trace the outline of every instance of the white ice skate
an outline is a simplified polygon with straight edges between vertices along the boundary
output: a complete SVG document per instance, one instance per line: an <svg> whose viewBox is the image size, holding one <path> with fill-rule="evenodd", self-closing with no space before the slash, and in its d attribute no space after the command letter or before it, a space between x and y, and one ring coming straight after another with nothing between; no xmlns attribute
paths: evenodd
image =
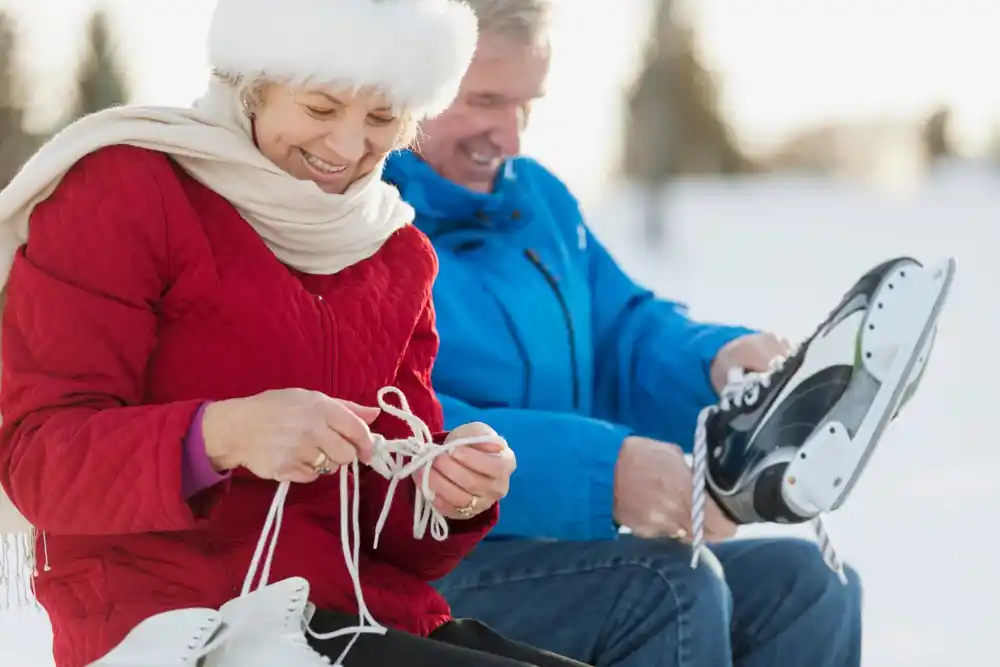
<svg viewBox="0 0 1000 667"><path fill-rule="evenodd" d="M308 582L301 578L290 578L266 586L226 603L221 609L222 618L234 629L230 640L205 658L204 667L271 667L278 665L289 667L330 667L330 660L316 653L307 643L304 631L309 590Z"/></svg>
<svg viewBox="0 0 1000 667"><path fill-rule="evenodd" d="M88 667L199 667L201 660L220 644L225 631L219 611L211 609L189 608L159 614L144 621L134 628L119 645L98 661L91 663Z"/></svg>
<svg viewBox="0 0 1000 667"><path fill-rule="evenodd" d="M716 405L706 409L699 418L693 461L695 477L692 516L694 556L692 565L697 564L704 535L703 517L706 491L732 520L740 524L764 522L793 523L813 521L828 564L843 576L842 568L819 516L841 507L855 486L887 426L916 390L931 352L939 317L948 296L956 268L953 258L929 268L910 258L898 258L878 265L861 278L811 337L805 340L789 358L775 360L770 373L734 373Z"/></svg>

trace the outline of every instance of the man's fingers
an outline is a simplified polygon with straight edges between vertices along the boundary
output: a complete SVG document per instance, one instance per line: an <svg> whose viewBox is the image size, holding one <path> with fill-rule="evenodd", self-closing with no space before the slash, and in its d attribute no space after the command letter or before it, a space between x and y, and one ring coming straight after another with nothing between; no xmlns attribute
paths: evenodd
<svg viewBox="0 0 1000 667"><path fill-rule="evenodd" d="M768 351L771 357L787 356L790 349L790 346L785 339L772 335L768 335L766 339Z"/></svg>

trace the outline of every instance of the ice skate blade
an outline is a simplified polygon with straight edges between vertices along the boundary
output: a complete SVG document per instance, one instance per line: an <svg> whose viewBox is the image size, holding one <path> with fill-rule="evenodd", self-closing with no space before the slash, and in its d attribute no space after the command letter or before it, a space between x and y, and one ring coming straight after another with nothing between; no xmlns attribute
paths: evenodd
<svg viewBox="0 0 1000 667"><path fill-rule="evenodd" d="M882 334L860 350L864 369L880 382L880 388L853 436L841 422L825 421L815 429L785 470L781 492L788 506L805 517L836 510L844 503L856 484L889 423L897 411L907 387L924 364L937 323L951 289L956 269L955 259L949 259L933 267L906 267L906 280L895 280L891 277L880 288L865 325L876 325Z"/></svg>

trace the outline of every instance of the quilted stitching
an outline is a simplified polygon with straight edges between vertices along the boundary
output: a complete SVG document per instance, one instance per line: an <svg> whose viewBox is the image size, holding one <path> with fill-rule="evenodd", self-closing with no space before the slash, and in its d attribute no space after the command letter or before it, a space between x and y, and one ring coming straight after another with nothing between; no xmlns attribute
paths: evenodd
<svg viewBox="0 0 1000 667"><path fill-rule="evenodd" d="M238 591L275 486L245 473L187 503L180 496L181 444L195 410L203 400L232 398L280 387L303 387L371 405L382 385L396 384L433 431L442 430L441 409L430 388L430 372L438 343L429 295L437 261L428 240L412 226L395 234L375 256L334 276L301 275L280 264L230 205L176 169L164 156L134 148L114 147L95 152L71 170L58 189L32 216L30 241L15 260L4 318L0 445L0 481L23 513L47 534L51 570L38 576L37 592L53 623L58 667L78 667L106 652L135 624L155 612L185 606L219 606ZM381 622L424 635L449 617L446 602L425 582L450 571L496 522L496 511L465 525L444 543L412 538L413 485L399 488L377 552L366 553L360 569L367 602ZM354 611L354 595L339 546L339 493L335 477L295 487L289 497L272 577L306 576L318 606ZM364 473L361 482L367 544L388 485L380 476ZM374 428L391 438L407 435L404 423L382 416Z"/></svg>

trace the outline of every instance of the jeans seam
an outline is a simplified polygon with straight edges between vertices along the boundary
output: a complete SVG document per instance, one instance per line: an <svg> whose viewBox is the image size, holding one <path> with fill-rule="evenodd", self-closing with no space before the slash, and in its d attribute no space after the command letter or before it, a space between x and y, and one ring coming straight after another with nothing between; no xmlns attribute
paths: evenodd
<svg viewBox="0 0 1000 667"><path fill-rule="evenodd" d="M683 605L676 586L659 568L653 566L649 559L617 559L612 562L606 562L583 567L542 572L535 574L523 573L503 578L503 583L522 583L536 580L585 574L631 566L640 568L652 573L659 578L669 591L677 610L676 635L677 657L677 667L688 667L693 664L690 659L690 638L688 611ZM456 591L465 591L489 588L497 583L474 583L469 585L450 585L449 588Z"/></svg>

